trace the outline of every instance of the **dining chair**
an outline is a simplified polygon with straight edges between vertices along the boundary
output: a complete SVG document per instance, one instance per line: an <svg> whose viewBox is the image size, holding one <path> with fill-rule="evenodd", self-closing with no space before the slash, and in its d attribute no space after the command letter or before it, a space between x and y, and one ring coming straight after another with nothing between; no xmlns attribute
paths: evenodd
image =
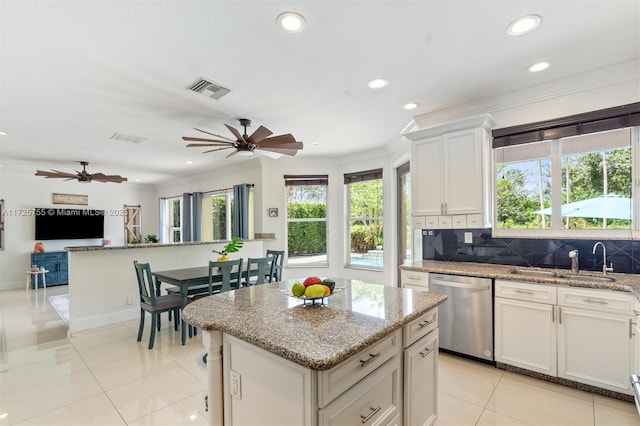
<svg viewBox="0 0 640 426"><path fill-rule="evenodd" d="M284 251L271 250L269 248L266 252L266 256L274 256L273 277L272 281L280 281L282 276L282 272L284 255Z"/></svg>
<svg viewBox="0 0 640 426"><path fill-rule="evenodd" d="M241 285L242 268L243 260L242 258L236 260L222 261L209 261L209 281L208 294L212 296L213 292L214 278L217 274L215 269L219 269L222 275L220 292L225 292L234 289L238 289ZM235 267L237 272L233 275L233 270Z"/></svg>
<svg viewBox="0 0 640 426"><path fill-rule="evenodd" d="M268 283L273 281L274 255L262 258L248 258L247 262L245 285L252 285Z"/></svg>
<svg viewBox="0 0 640 426"><path fill-rule="evenodd" d="M174 318L174 329L178 331L178 326L180 315L181 303L181 299L179 294L156 295L155 287L149 263L139 263L136 259L134 262L140 297L140 307L141 311L138 336L136 341L141 342L144 326L146 312L150 312L152 321L150 329L151 333L148 348L152 349L154 345L156 330L160 331L160 314L164 312L173 312Z"/></svg>

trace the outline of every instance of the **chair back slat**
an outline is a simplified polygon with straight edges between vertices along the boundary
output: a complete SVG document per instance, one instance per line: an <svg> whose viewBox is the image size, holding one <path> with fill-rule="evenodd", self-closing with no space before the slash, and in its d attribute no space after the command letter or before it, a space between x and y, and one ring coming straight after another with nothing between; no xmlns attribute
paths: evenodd
<svg viewBox="0 0 640 426"><path fill-rule="evenodd" d="M241 280L243 259L236 259L238 260L220 261L209 261L209 295L213 294L214 273L219 268L222 276L221 285L221 292L224 292L239 288ZM236 271L235 277L235 282L232 286L233 273L234 267Z"/></svg>
<svg viewBox="0 0 640 426"><path fill-rule="evenodd" d="M156 296L154 283L149 263L140 263L136 260L132 263L134 263L140 296L140 301L155 306L156 304Z"/></svg>
<svg viewBox="0 0 640 426"><path fill-rule="evenodd" d="M266 252L267 257L272 256L274 257L273 270L273 277L272 281L279 281L281 280L283 264L284 255L284 251L281 251L268 249Z"/></svg>
<svg viewBox="0 0 640 426"><path fill-rule="evenodd" d="M262 284L274 281L273 280L273 275L274 257L272 256L261 258L247 258L246 282L253 284ZM255 281L251 278L254 274L256 277ZM255 269L253 265L258 266Z"/></svg>

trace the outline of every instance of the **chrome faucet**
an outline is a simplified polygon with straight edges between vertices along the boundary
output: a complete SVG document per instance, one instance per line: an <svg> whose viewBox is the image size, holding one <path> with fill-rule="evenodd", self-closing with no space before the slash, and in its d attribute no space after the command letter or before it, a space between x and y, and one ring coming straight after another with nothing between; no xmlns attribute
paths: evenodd
<svg viewBox="0 0 640 426"><path fill-rule="evenodd" d="M577 275L579 272L578 251L579 250L571 250L568 254L569 257L571 262L571 273L575 275Z"/></svg>
<svg viewBox="0 0 640 426"><path fill-rule="evenodd" d="M607 267L606 249L605 245L601 242L596 242L593 247L592 255L593 254L595 255L597 247L599 244L602 248L603 254L603 275L606 275L608 271L609 272L613 272L613 267L612 263L611 266Z"/></svg>

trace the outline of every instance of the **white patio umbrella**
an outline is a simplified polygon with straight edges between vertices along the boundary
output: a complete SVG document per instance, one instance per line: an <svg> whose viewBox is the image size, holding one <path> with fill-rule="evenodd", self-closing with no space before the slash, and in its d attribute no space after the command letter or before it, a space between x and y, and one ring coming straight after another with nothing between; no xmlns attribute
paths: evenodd
<svg viewBox="0 0 640 426"><path fill-rule="evenodd" d="M569 203L562 205L562 216L567 217L603 218L610 219L622 219L631 220L631 199L617 194L606 194L593 198ZM534 211L535 214L551 215L551 208L547 208L540 210Z"/></svg>

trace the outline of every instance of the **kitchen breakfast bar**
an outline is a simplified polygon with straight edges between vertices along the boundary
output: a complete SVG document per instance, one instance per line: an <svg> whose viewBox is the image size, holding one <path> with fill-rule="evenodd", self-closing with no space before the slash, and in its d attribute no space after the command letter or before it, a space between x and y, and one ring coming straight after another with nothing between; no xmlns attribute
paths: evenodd
<svg viewBox="0 0 640 426"><path fill-rule="evenodd" d="M203 341L207 351L209 425L287 424L303 425L374 424L432 424L436 420L438 329L437 306L446 301L446 296L436 293L416 291L346 279L336 279L336 292L315 305L287 295L294 280L249 287L203 298L187 305L182 319L204 331Z"/></svg>

